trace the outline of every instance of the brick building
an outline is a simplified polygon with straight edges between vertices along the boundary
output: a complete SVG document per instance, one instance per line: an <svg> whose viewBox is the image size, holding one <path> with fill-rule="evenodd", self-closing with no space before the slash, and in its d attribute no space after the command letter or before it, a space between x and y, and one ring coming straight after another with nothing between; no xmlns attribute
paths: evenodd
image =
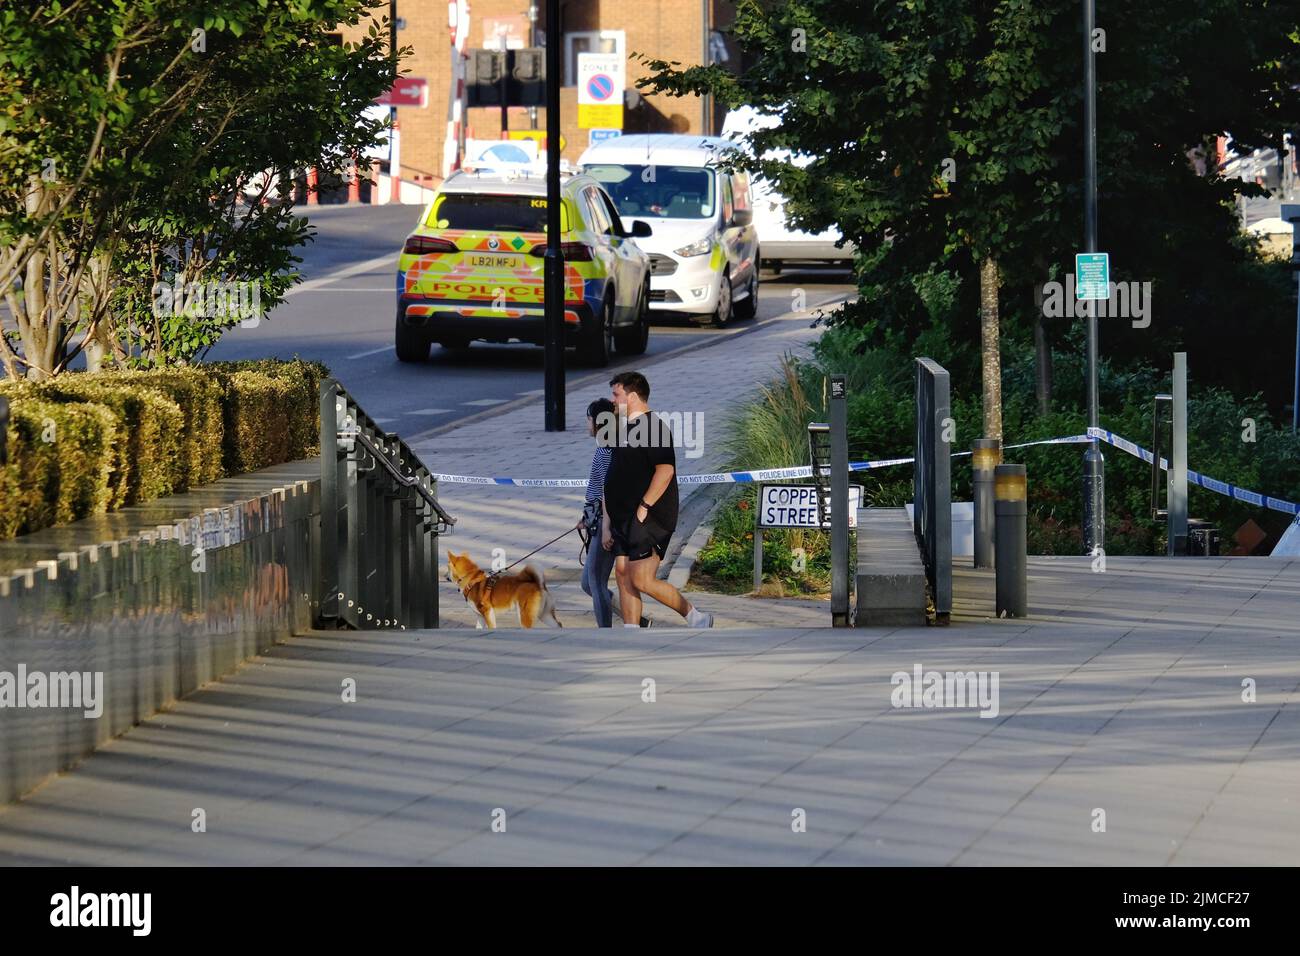
<svg viewBox="0 0 1300 956"><path fill-rule="evenodd" d="M676 61L686 66L703 62L707 50L710 63L728 62L736 56L734 45L718 31L732 21L731 4L712 0L562 0L559 37L563 45L564 74L561 98L565 158L574 162L589 143L589 132L578 127L576 74L578 52L618 52L627 59L627 90L624 95L624 132L717 132L723 115L702 97L641 96L634 88L637 79L650 73L637 55ZM398 46L413 48L402 64L407 77L426 79L430 85L427 106L398 108L402 178L434 186L441 178L451 84L452 53L447 0L396 0L397 16L405 25L398 33ZM510 46L530 46L529 0L468 0L470 21L467 49L498 46L503 32ZM467 136L480 139L501 137L499 108L475 108L466 112ZM510 130L533 129L534 117L526 107L507 111ZM546 35L545 0L536 0L538 47ZM545 108L534 110L536 128L545 134ZM344 32L345 40L361 36L368 26Z"/></svg>

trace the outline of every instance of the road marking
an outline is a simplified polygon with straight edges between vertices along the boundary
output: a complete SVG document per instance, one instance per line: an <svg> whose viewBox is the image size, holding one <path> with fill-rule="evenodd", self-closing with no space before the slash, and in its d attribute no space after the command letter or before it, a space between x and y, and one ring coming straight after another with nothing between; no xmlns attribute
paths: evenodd
<svg viewBox="0 0 1300 956"><path fill-rule="evenodd" d="M509 400L507 399L479 399L460 403L463 405L474 406L489 406L501 404Z"/></svg>
<svg viewBox="0 0 1300 956"><path fill-rule="evenodd" d="M301 292L314 290L326 284L366 272L384 267L392 270L395 277L397 260L399 253L396 251L392 253L348 266L318 278L308 280L289 290L286 294L286 298L291 297Z"/></svg>
<svg viewBox="0 0 1300 956"><path fill-rule="evenodd" d="M354 354L345 357L345 360L354 360L389 351L394 347L387 345L385 346Z"/></svg>
<svg viewBox="0 0 1300 956"><path fill-rule="evenodd" d="M535 389L516 393L520 396L533 396L545 394L545 389Z"/></svg>
<svg viewBox="0 0 1300 956"><path fill-rule="evenodd" d="M451 412L451 409L443 409L432 408L428 409L424 409L408 411L404 414L413 415L432 415L445 414Z"/></svg>

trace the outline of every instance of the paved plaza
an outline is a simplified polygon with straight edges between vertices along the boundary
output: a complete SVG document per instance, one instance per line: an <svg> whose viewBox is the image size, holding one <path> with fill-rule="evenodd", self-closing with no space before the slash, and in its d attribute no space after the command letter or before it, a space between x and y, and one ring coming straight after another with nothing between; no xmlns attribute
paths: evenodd
<svg viewBox="0 0 1300 956"><path fill-rule="evenodd" d="M0 860L7 864L908 864L1294 864L1300 855L1300 560L1111 558L1106 574L1092 574L1088 558L1034 558L1030 574L1032 621L992 620L990 577L958 569L956 621L948 628L836 630L825 627L694 631L683 629L309 633L291 640L136 728L0 814ZM925 670L997 673L997 717L969 708L894 708L892 674ZM340 699L346 679L356 681L356 703ZM191 830L197 808L205 813L206 833ZM1245 680L1254 681L1254 702L1242 700Z"/></svg>

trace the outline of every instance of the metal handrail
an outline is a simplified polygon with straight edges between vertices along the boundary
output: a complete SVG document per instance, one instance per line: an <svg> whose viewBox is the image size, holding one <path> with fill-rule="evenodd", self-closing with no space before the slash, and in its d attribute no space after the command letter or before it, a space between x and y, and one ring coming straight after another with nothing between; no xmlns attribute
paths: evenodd
<svg viewBox="0 0 1300 956"><path fill-rule="evenodd" d="M437 502L435 477L399 436L381 429L336 380L328 379L321 383L320 400L322 484L321 499L319 606L321 623L360 628L437 627L438 621L438 564L437 537L453 528L456 520Z"/></svg>
<svg viewBox="0 0 1300 956"><path fill-rule="evenodd" d="M405 487L414 488L438 515L441 527L437 533L446 533L456 524L456 519L448 514L441 506L430 490L423 484L417 475L403 475L389 459L382 449L373 444L367 436L359 431L355 434L347 436L351 440L357 440L364 445L374 459L385 468L394 480ZM344 437L344 433L339 433L340 437Z"/></svg>

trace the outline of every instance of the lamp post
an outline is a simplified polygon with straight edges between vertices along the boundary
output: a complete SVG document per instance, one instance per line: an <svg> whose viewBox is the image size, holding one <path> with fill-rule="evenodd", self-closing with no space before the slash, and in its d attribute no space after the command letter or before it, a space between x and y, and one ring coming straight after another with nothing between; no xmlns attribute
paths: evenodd
<svg viewBox="0 0 1300 956"><path fill-rule="evenodd" d="M1085 48L1084 133L1085 155L1085 252L1094 253L1098 251L1096 154L1096 74L1092 39L1095 23L1095 0L1083 0L1084 44ZM1083 534L1086 552L1091 554L1104 546L1104 464L1099 441L1094 437L1085 447L1083 478L1084 503ZM1098 337L1096 305L1090 300L1086 315L1087 406L1089 428L1099 428L1098 389Z"/></svg>
<svg viewBox="0 0 1300 956"><path fill-rule="evenodd" d="M1297 433L1297 427L1300 422L1300 269L1297 273L1297 310L1295 360L1293 386L1293 435ZM1283 203L1281 207L1281 218L1292 224L1293 234L1292 268L1296 270L1300 260L1300 226L1300 204Z"/></svg>
<svg viewBox="0 0 1300 956"><path fill-rule="evenodd" d="M537 44L537 31L536 27L538 16L538 9L536 0L530 0L527 16L529 21L529 37L528 44L530 48L535 48ZM538 110L536 106L529 106L530 128L534 130L538 129Z"/></svg>
<svg viewBox="0 0 1300 956"><path fill-rule="evenodd" d="M564 380L564 266L561 247L560 124L560 48L562 43L559 0L546 0L546 24L545 37L547 133L547 244L544 263L544 391L545 431L565 431Z"/></svg>

